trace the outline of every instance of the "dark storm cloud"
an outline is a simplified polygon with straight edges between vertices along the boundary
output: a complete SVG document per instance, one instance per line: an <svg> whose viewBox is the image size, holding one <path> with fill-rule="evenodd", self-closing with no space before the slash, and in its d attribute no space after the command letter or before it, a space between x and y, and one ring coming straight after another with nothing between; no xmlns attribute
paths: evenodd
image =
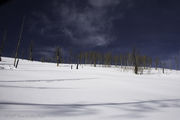
<svg viewBox="0 0 180 120"><path fill-rule="evenodd" d="M111 27L111 22L106 17L106 8L99 8L101 9L87 7L85 10L79 12L77 8L75 6L72 8L69 6L64 5L62 8L61 16L62 18L62 25L64 25L64 30L65 34L69 36L73 43L83 45L92 45L99 46L107 44L112 39L110 35L109 35Z"/></svg>
<svg viewBox="0 0 180 120"><path fill-rule="evenodd" d="M26 15L25 27L23 34L23 40L21 44L21 48L27 49L31 40L33 40L35 49L34 50L37 56L43 55L46 56L54 55L55 49L58 45L67 53L70 49L77 52L95 50L93 51L107 52L109 51L116 54L131 52L132 48L136 47L142 54L146 54L152 56L158 56L163 58L167 58L167 56L173 56L178 55L180 48L180 6L180 1L160 0L25 0L14 0L5 4L0 7L0 13L1 17L0 21L1 25L0 28L8 28L8 41L12 44L6 44L5 50L9 52L3 54L11 54L18 40L18 34L23 16Z"/></svg>
<svg viewBox="0 0 180 120"><path fill-rule="evenodd" d="M119 4L121 4L119 3L123 0L89 0L89 3L94 7L99 7L97 8L101 7L105 7L112 6Z"/></svg>
<svg viewBox="0 0 180 120"><path fill-rule="evenodd" d="M122 18L123 14L124 11L119 11L118 14L114 14L110 15L109 13L113 13L116 12L116 7L121 5L121 4L125 2L127 3L125 7L129 7L129 4L133 2L129 1L119 0L89 0L85 3L84 3L83 7L80 7L80 3L84 1L79 0L75 1L71 0L72 1L59 2L58 0L54 0L51 5L48 6L50 11L50 15L42 11L38 13L33 13L35 19L34 20L34 25L30 27L32 31L35 29L39 31L39 35L40 34L44 36L51 36L56 38L61 36L62 34L72 43L76 45L81 45L87 47L86 44L89 47L99 46L103 46L108 44L117 38L111 34L111 33L113 26L113 20ZM40 24L43 26L38 26L38 24Z"/></svg>

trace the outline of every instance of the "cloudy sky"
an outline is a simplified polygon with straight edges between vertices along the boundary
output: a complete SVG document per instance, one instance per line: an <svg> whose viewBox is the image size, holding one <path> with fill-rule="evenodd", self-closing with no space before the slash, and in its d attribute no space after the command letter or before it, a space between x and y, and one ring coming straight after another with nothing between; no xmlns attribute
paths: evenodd
<svg viewBox="0 0 180 120"><path fill-rule="evenodd" d="M27 52L30 41L32 40L34 48L33 52L35 57L44 56L52 56L56 47L59 46L63 49L64 54L68 54L69 49L74 52L95 50L102 52L107 52L109 51L115 54L126 53L131 51L134 46L143 54L155 57L158 56L164 58L168 56L171 57L180 54L180 7L180 2L177 0L8 0L10 1L0 3L0 41L2 41L3 30L7 28L8 34L5 45L4 56L13 56L16 46L23 16L26 16L23 37L20 51L24 51Z"/></svg>

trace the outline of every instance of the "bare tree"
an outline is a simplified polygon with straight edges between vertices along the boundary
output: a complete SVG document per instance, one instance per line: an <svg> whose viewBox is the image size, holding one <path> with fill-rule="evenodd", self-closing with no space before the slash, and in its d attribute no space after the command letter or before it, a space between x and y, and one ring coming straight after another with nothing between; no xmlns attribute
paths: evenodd
<svg viewBox="0 0 180 120"><path fill-rule="evenodd" d="M123 56L124 66L125 66L124 69L126 69L128 64L128 58L127 54Z"/></svg>
<svg viewBox="0 0 180 120"><path fill-rule="evenodd" d="M159 57L155 58L155 69L157 70L158 67L160 62L159 63L159 58L157 58Z"/></svg>
<svg viewBox="0 0 180 120"><path fill-rule="evenodd" d="M105 65L110 66L111 64L112 56L110 52L108 54L107 52L104 56L104 63Z"/></svg>
<svg viewBox="0 0 180 120"><path fill-rule="evenodd" d="M15 54L14 65L17 69L18 63L16 63L16 60L18 56L18 52L20 44L22 38L22 34L24 29L24 26L25 16L24 16L22 21L21 28L19 35L19 38L16 50Z"/></svg>
<svg viewBox="0 0 180 120"><path fill-rule="evenodd" d="M4 46L7 35L7 31L5 29L4 32L2 42L0 48L0 60L1 62L1 58Z"/></svg>
<svg viewBox="0 0 180 120"><path fill-rule="evenodd" d="M97 59L97 53L95 52L93 52L93 61L94 67L96 67Z"/></svg>
<svg viewBox="0 0 180 120"><path fill-rule="evenodd" d="M97 53L97 58L98 64L102 64L103 61L103 57L101 53Z"/></svg>
<svg viewBox="0 0 180 120"><path fill-rule="evenodd" d="M148 65L151 69L152 65L152 58L150 57L148 57L147 62Z"/></svg>
<svg viewBox="0 0 180 120"><path fill-rule="evenodd" d="M33 49L33 43L31 39L31 41L29 51L29 60L32 61L33 61L32 53Z"/></svg>
<svg viewBox="0 0 180 120"><path fill-rule="evenodd" d="M144 70L147 66L147 56L144 56L142 57L143 63Z"/></svg>
<svg viewBox="0 0 180 120"><path fill-rule="evenodd" d="M179 60L177 56L176 55L174 59L175 59L176 70L180 69L179 68Z"/></svg>
<svg viewBox="0 0 180 120"><path fill-rule="evenodd" d="M41 57L41 62L45 62L45 57Z"/></svg>
<svg viewBox="0 0 180 120"><path fill-rule="evenodd" d="M77 64L76 69L80 68L79 67L79 56L77 56Z"/></svg>
<svg viewBox="0 0 180 120"><path fill-rule="evenodd" d="M119 57L121 68L123 64L123 55L121 53Z"/></svg>
<svg viewBox="0 0 180 120"><path fill-rule="evenodd" d="M88 61L89 57L88 52L85 52L84 55L84 63L87 64L88 64L89 60Z"/></svg>
<svg viewBox="0 0 180 120"><path fill-rule="evenodd" d="M162 72L164 75L165 71L166 63L164 62L160 62L162 68Z"/></svg>
<svg viewBox="0 0 180 120"><path fill-rule="evenodd" d="M128 53L126 59L127 57L127 66L131 66L132 64L132 54Z"/></svg>
<svg viewBox="0 0 180 120"><path fill-rule="evenodd" d="M119 58L116 54L114 57L114 63L116 67L118 64Z"/></svg>
<svg viewBox="0 0 180 120"><path fill-rule="evenodd" d="M132 54L133 63L134 67L134 73L137 74L138 74L138 59L137 61L138 57L136 54L138 53L136 53L136 49L134 47Z"/></svg>
<svg viewBox="0 0 180 120"><path fill-rule="evenodd" d="M79 56L79 64L81 65L83 61L83 57L84 59L83 54L84 53L80 53Z"/></svg>
<svg viewBox="0 0 180 120"><path fill-rule="evenodd" d="M71 48L69 51L69 63L72 64L73 62L73 56Z"/></svg>
<svg viewBox="0 0 180 120"><path fill-rule="evenodd" d="M58 46L56 49L56 58L57 66L59 66L60 58L60 48Z"/></svg>
<svg viewBox="0 0 180 120"><path fill-rule="evenodd" d="M19 57L18 59L15 67L17 68L19 63Z"/></svg>

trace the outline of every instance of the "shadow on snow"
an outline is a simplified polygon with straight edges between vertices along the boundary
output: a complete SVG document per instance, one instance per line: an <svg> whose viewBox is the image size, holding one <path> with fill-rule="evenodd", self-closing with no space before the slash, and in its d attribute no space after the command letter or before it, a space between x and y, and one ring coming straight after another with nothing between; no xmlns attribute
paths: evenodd
<svg viewBox="0 0 180 120"><path fill-rule="evenodd" d="M62 87L40 87L28 86L24 86L10 85L0 85L0 88L17 88L30 89L76 89L78 88L74 88Z"/></svg>
<svg viewBox="0 0 180 120"><path fill-rule="evenodd" d="M159 111L165 108L180 108L180 99L167 99L165 100L158 100L140 101L136 102L118 103L106 103L86 104L42 104L28 103L8 102L0 102L0 116L11 117L61 117L67 117L74 116L72 117L79 116L92 115L101 114L106 115L108 114L103 114L104 108L107 108L111 110L115 110L118 111L111 114L114 114L107 117L128 118L132 118L145 117L146 113L150 113ZM12 106L14 108L18 108L17 110L15 109L12 110Z"/></svg>
<svg viewBox="0 0 180 120"><path fill-rule="evenodd" d="M73 81L80 80L85 80L98 79L96 78L74 78L70 79L57 79L43 80L6 80L8 81L2 80L0 81L1 83L12 82L54 82L67 81L71 81L75 80Z"/></svg>

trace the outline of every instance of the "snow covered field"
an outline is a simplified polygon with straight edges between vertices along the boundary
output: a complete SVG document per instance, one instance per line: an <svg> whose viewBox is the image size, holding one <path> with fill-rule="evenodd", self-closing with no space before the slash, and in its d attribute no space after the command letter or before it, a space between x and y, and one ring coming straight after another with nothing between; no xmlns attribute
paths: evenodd
<svg viewBox="0 0 180 120"><path fill-rule="evenodd" d="M109 68L105 67L93 67L89 65L84 66L80 66L78 70L76 70L74 65L72 70L70 69L70 65L64 64L57 67L55 63L50 63L32 62L25 60L20 60L19 63L18 69L13 68L13 59L3 57L0 63L0 120L74 120L146 120L180 120L180 72L167 70L163 75L161 70L152 70L150 74L146 73L142 75L136 75L131 71L124 71L119 67L113 67Z"/></svg>

